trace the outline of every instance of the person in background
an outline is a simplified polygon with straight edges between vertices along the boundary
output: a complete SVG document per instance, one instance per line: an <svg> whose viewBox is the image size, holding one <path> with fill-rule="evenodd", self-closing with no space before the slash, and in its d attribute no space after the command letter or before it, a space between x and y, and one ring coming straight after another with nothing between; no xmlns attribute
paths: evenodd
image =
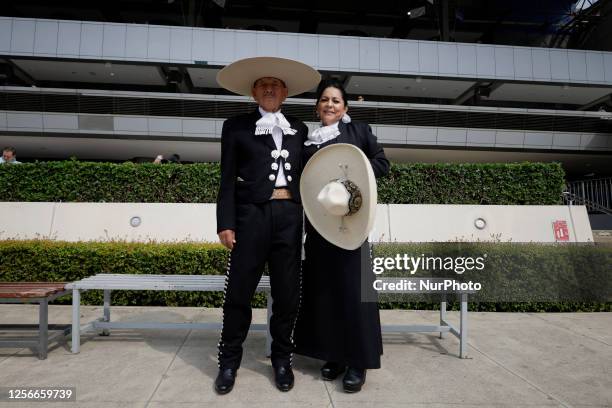
<svg viewBox="0 0 612 408"><path fill-rule="evenodd" d="M161 164L172 163L181 164L180 157L181 156L175 153L171 155L169 159L164 159L164 156L160 154L161 155L157 155L153 162L155 164Z"/></svg>
<svg viewBox="0 0 612 408"><path fill-rule="evenodd" d="M14 147L8 146L3 149L2 156L0 159L0 164L19 164L22 162L17 161L16 158L16 150Z"/></svg>

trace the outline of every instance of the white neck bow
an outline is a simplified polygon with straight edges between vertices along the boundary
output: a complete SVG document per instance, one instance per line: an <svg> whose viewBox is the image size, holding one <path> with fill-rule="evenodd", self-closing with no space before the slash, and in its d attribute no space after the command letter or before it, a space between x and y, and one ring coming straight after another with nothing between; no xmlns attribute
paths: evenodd
<svg viewBox="0 0 612 408"><path fill-rule="evenodd" d="M339 126L339 122L326 126L322 126L316 129L308 135L308 140L303 143L307 146L314 145L319 145L324 143L335 138L340 135ZM344 123L350 123L351 119L348 114L344 114L341 120Z"/></svg>
<svg viewBox="0 0 612 408"><path fill-rule="evenodd" d="M293 135L298 131L291 128L289 123L284 116L279 110L278 112L274 113L269 112L264 115L256 122L256 126L255 135L263 135L272 134L274 128L277 127L281 130L284 135Z"/></svg>

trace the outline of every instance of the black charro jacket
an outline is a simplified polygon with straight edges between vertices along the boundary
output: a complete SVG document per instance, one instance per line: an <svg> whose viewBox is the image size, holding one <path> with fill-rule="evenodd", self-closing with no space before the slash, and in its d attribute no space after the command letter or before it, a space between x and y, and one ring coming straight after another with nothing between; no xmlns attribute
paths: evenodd
<svg viewBox="0 0 612 408"><path fill-rule="evenodd" d="M291 192L294 201L300 203L299 185L302 168L302 152L303 144L307 137L307 128L303 122L289 116L285 116L291 127L298 132L293 135L284 135L282 149L287 150L290 155L285 159L279 157L276 161L270 153L277 148L271 135L255 135L256 122L262 117L257 108L254 112L233 117L226 120L223 126L221 144L221 179L217 202L217 232L228 229L236 230L236 206L240 204L257 203L263 203L269 200L275 187L275 181L270 179L271 174L277 175L278 171L271 170L272 163L276 162L281 166L288 162L291 166L290 170L284 169L284 173L287 180L287 186Z"/></svg>
<svg viewBox="0 0 612 408"><path fill-rule="evenodd" d="M360 148L368 158L372 166L375 177L379 178L386 175L389 171L390 165L386 157L383 149L378 142L376 136L372 133L371 128L368 124L354 121L347 123L340 121L339 126L340 135L334 139L335 143L346 143L354 145Z"/></svg>

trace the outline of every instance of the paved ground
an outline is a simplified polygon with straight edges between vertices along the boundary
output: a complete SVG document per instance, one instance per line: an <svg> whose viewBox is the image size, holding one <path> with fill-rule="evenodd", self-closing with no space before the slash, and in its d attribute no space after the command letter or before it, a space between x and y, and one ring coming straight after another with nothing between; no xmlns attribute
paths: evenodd
<svg viewBox="0 0 612 408"><path fill-rule="evenodd" d="M219 332L182 330L160 331L150 330L114 331L110 337L84 336L80 354L70 354L68 342L55 346L45 361L40 361L27 349L0 349L0 386L76 386L77 401L70 403L30 403L0 402L0 407L50 406L97 407L324 407L612 407L612 313L536 314L470 313L469 359L458 359L458 342L452 335L442 340L433 334L384 334L383 369L369 371L366 385L359 394L347 394L342 391L341 381L324 382L319 379L319 361L297 357L294 362L296 378L295 388L287 393L278 392L273 384L270 365L264 354L265 335L261 332L251 332L246 342L246 352L234 391L224 396L215 395L212 385L216 372L216 347ZM220 309L152 307L115 307L112 320L201 321L219 321ZM406 323L437 323L437 313L427 311L382 311L383 324ZM37 322L36 305L0 305L0 323ZM49 323L70 323L71 309L67 306L51 306ZM99 307L84 307L83 323L101 315ZM265 310L256 310L255 321L265 322ZM458 314L450 312L450 320L457 322Z"/></svg>

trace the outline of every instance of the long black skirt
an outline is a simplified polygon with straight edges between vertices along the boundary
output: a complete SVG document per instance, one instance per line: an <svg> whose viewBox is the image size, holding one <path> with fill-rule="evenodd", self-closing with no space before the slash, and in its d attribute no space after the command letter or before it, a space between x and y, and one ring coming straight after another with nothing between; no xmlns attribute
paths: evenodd
<svg viewBox="0 0 612 408"><path fill-rule="evenodd" d="M371 258L369 244L367 240L360 248L351 251L340 248L328 242L307 222L306 227L307 236L305 246L306 258L302 267L302 300L294 334L296 353L321 360L341 363L351 367L369 369L380 368L380 357L382 353L382 344L380 320L376 293L372 286L374 276L371 270Z"/></svg>

